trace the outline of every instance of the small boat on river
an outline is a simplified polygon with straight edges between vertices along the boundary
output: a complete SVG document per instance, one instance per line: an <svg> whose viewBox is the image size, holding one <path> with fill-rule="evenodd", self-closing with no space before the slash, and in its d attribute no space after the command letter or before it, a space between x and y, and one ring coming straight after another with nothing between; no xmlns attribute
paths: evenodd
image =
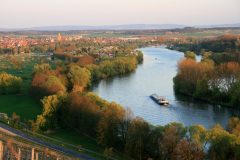
<svg viewBox="0 0 240 160"><path fill-rule="evenodd" d="M151 96L150 94L150 98L160 105L164 105L165 106L169 105L169 101L167 100L165 100L167 99L156 94L152 94Z"/></svg>

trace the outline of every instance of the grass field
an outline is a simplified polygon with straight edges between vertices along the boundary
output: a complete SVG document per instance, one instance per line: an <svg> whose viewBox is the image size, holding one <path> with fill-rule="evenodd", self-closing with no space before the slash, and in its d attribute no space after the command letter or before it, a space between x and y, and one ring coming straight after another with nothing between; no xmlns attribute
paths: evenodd
<svg viewBox="0 0 240 160"><path fill-rule="evenodd" d="M31 84L33 68L35 64L39 63L40 59L41 58L33 54L27 54L25 55L15 55L14 58L20 61L21 61L22 65L21 69L17 69L11 64L9 56L3 55L0 56L0 72L6 72L13 75L21 77L23 80L23 84L22 86L21 93L17 95L0 95L0 112L5 113L7 113L10 117L14 111L16 113L21 117L22 122L23 121L32 119L35 119L37 115L41 113L42 110L41 107L40 101L38 101L33 98L29 95L29 89Z"/></svg>
<svg viewBox="0 0 240 160"><path fill-rule="evenodd" d="M41 113L42 109L41 108L40 102L38 102L34 99L28 97L30 96L27 95L1 95L0 98L0 112L5 113L7 113L10 117L14 111L16 113L21 117L21 120L26 120L35 119L37 115Z"/></svg>
<svg viewBox="0 0 240 160"><path fill-rule="evenodd" d="M78 133L69 129L63 130L59 130L55 133L48 135L50 137L56 139L60 141L84 148L95 152L99 154L100 155L104 155L104 147L98 144L97 141L87 136L80 133ZM114 152L112 156L112 158L122 160L128 160L129 158L124 156L121 152L121 154L119 153ZM90 153L86 152L82 152L89 154L89 155L97 158L98 159L103 159L102 156L98 156L95 154Z"/></svg>
<svg viewBox="0 0 240 160"><path fill-rule="evenodd" d="M215 29L207 30L207 29L202 31L196 32L198 31L194 32L188 32L183 34L184 36L197 37L212 37L221 36L227 34L232 34L237 35L235 34L240 34L240 30L239 29L219 30Z"/></svg>
<svg viewBox="0 0 240 160"><path fill-rule="evenodd" d="M53 138L57 139L64 142L68 143L85 148L92 150L93 150L100 153L103 152L103 148L99 146L98 145L96 141L84 135L78 133L69 129L64 130L62 129L63 130L59 130L55 133L50 134L49 136Z"/></svg>

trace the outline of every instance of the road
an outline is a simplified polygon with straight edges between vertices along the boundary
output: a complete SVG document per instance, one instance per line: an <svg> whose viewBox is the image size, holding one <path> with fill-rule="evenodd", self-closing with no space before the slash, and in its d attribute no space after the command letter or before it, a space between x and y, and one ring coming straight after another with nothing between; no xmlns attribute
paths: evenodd
<svg viewBox="0 0 240 160"><path fill-rule="evenodd" d="M85 160L95 160L95 159L83 154L81 154L75 151L65 148L64 147L49 143L44 141L40 139L29 135L23 132L10 127L2 123L0 123L0 131L2 131L6 133L11 135L15 135L33 143L40 145L64 154L67 155L78 158Z"/></svg>

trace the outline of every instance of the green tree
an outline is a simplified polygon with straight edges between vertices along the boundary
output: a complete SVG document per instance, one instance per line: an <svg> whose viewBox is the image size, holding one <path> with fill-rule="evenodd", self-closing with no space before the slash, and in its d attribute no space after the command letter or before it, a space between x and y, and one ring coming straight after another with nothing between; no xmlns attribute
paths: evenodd
<svg viewBox="0 0 240 160"><path fill-rule="evenodd" d="M101 63L100 66L100 71L102 74L102 76L100 77L105 78L110 77L116 75L115 71L113 67L113 63L109 61L105 61Z"/></svg>
<svg viewBox="0 0 240 160"><path fill-rule="evenodd" d="M96 136L96 132L98 123L100 118L100 107L95 104L89 97L81 95L81 94L77 92L73 92L67 97L67 102L64 106L61 112L62 118L62 123L66 126L78 129L79 130L93 136Z"/></svg>
<svg viewBox="0 0 240 160"><path fill-rule="evenodd" d="M66 87L63 84L61 80L57 77L53 75L49 75L44 73L36 73L33 78L31 86L31 94L39 98L41 98L45 96L56 94L59 92L64 92L66 91Z"/></svg>
<svg viewBox="0 0 240 160"><path fill-rule="evenodd" d="M188 58L195 60L196 60L196 54L195 53L191 51L187 51L185 54L185 57Z"/></svg>
<svg viewBox="0 0 240 160"><path fill-rule="evenodd" d="M51 68L50 64L46 63L42 63L44 64L38 64L34 65L33 72L34 73L40 73L38 72L44 73L51 70Z"/></svg>
<svg viewBox="0 0 240 160"><path fill-rule="evenodd" d="M172 157L175 157L173 158L171 159L184 160L203 160L205 155L203 150L194 142L193 142L185 139L181 139L179 143L177 145L175 149Z"/></svg>
<svg viewBox="0 0 240 160"><path fill-rule="evenodd" d="M236 106L236 107L240 108L240 80L236 82L235 82L232 87L231 90L230 94L231 96L231 102L232 106Z"/></svg>
<svg viewBox="0 0 240 160"><path fill-rule="evenodd" d="M100 67L99 66L94 64L89 64L91 65L87 65L86 68L90 71L91 75L91 80L92 82L100 80L102 78L101 75Z"/></svg>
<svg viewBox="0 0 240 160"><path fill-rule="evenodd" d="M137 54L137 60L139 64L143 62L144 58L143 57L143 53L140 51L138 51Z"/></svg>
<svg viewBox="0 0 240 160"><path fill-rule="evenodd" d="M144 156L146 156L147 146L150 130L150 127L148 123L142 119L140 118L136 118L132 120L128 130L127 137L126 147L125 149L128 154L133 157L139 160L149 158Z"/></svg>
<svg viewBox="0 0 240 160"><path fill-rule="evenodd" d="M59 117L58 113L62 104L64 100L65 95L61 94L57 94L59 95L53 95L45 97L41 100L43 106L43 110L42 114L37 116L37 119L35 123L36 127L35 129L38 130L42 130L44 131L49 130L53 130L57 128L58 127Z"/></svg>
<svg viewBox="0 0 240 160"><path fill-rule="evenodd" d="M71 84L71 87L73 91L78 91L82 92L85 87L89 84L91 76L90 72L85 68L80 67L77 65L72 64L72 65L69 66L69 70L68 71L67 76Z"/></svg>
<svg viewBox="0 0 240 160"><path fill-rule="evenodd" d="M240 119L237 117L233 117L229 119L227 129L229 132L235 135L240 138Z"/></svg>
<svg viewBox="0 0 240 160"><path fill-rule="evenodd" d="M203 97L207 97L207 95L209 95L211 93L209 89L208 82L206 79L201 79L203 80L198 80L197 82L196 89L194 95L195 97L199 97L199 98Z"/></svg>
<svg viewBox="0 0 240 160"><path fill-rule="evenodd" d="M192 141L198 145L203 149L205 149L205 147L207 143L207 130L201 125L193 125L195 126L190 126L188 130L189 132L190 137L189 137L191 141Z"/></svg>
<svg viewBox="0 0 240 160"><path fill-rule="evenodd" d="M147 145L146 148L147 152L151 158L156 159L162 159L163 157L161 149L161 142L163 138L164 134L164 128L165 130L164 126L157 126L152 128L151 128L150 132L148 138L149 136L148 142L145 144Z"/></svg>
<svg viewBox="0 0 240 160"><path fill-rule="evenodd" d="M176 123L171 123L166 126L165 127L165 128L162 140L161 139L161 144L160 146L162 153L164 159L171 159L174 155L173 153L176 147L180 140L184 137L186 133L186 129L184 128L182 124Z"/></svg>
<svg viewBox="0 0 240 160"><path fill-rule="evenodd" d="M115 103L110 103L107 107L102 109L102 115L97 128L98 133L98 137L99 143L100 143L107 146L107 147L111 147L122 148L122 144L121 139L119 136L119 130L121 122L124 120L125 112L125 111L122 107Z"/></svg>
<svg viewBox="0 0 240 160"><path fill-rule="evenodd" d="M210 143L210 147L208 151L208 155L210 159L215 160L220 160L233 159L237 159L237 152L235 152L238 147L239 150L239 145L236 137L232 134L230 134L226 131L219 125L216 125L215 127L211 129L208 133L208 138Z"/></svg>
<svg viewBox="0 0 240 160"><path fill-rule="evenodd" d="M12 94L20 92L22 84L22 79L19 77L14 76L10 74L8 74L4 72L0 73L0 94Z"/></svg>

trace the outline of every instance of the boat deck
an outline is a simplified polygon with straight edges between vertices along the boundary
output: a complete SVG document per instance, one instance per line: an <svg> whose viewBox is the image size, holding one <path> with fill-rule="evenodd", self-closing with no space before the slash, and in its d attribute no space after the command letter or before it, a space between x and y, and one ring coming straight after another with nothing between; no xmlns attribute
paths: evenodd
<svg viewBox="0 0 240 160"><path fill-rule="evenodd" d="M166 100L167 99L163 97L156 94L151 94L153 95L150 95L151 100L152 99L157 103L161 105L167 105L170 103Z"/></svg>

